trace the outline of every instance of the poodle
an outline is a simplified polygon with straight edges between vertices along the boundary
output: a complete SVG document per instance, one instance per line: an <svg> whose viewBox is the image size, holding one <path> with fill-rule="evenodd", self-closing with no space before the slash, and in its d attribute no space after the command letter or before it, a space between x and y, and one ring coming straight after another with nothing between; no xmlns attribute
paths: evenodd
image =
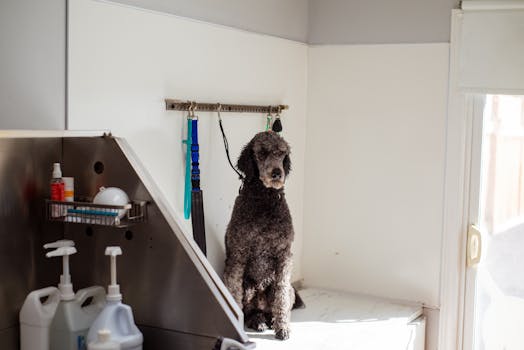
<svg viewBox="0 0 524 350"><path fill-rule="evenodd" d="M231 218L225 235L226 257L224 279L225 284L244 313L246 326L257 331L263 331L271 327L275 330L276 338L282 340L289 338L291 308L303 307L303 303L291 284L292 259L291 246L294 234L291 215L284 194L284 183L291 169L290 148L287 142L275 132L267 131L256 134L253 138L243 149L237 163L238 169L244 174L243 183L235 202Z"/></svg>

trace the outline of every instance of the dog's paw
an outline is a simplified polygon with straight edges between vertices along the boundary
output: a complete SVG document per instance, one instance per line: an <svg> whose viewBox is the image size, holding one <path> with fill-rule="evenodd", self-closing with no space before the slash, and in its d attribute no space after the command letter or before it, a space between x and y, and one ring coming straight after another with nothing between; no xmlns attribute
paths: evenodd
<svg viewBox="0 0 524 350"><path fill-rule="evenodd" d="M276 339L283 340L289 339L290 333L291 332L287 329L280 329L275 331L275 335Z"/></svg>
<svg viewBox="0 0 524 350"><path fill-rule="evenodd" d="M268 329L268 327L265 322L265 319L262 314L257 314L247 318L246 322L246 326L249 328L254 330L258 332L263 332Z"/></svg>
<svg viewBox="0 0 524 350"><path fill-rule="evenodd" d="M249 322L246 326L251 329L257 332L263 332L267 330L268 328L268 327L265 322Z"/></svg>
<svg viewBox="0 0 524 350"><path fill-rule="evenodd" d="M266 323L262 322L263 323L260 323L256 325L254 325L253 329L258 332L263 332L267 330L268 329L268 325L267 327Z"/></svg>

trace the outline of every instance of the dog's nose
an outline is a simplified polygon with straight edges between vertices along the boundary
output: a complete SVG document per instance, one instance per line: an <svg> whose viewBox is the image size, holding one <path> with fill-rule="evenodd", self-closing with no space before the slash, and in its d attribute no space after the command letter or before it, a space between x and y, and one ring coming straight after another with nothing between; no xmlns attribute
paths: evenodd
<svg viewBox="0 0 524 350"><path fill-rule="evenodd" d="M277 180L281 178L282 177L282 173L281 169L277 168L275 168L274 170L273 168L271 175L273 180Z"/></svg>

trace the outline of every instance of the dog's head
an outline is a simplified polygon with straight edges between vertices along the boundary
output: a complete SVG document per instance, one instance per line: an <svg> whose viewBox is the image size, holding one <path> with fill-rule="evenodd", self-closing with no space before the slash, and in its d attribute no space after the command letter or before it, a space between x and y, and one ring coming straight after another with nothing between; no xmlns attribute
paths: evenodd
<svg viewBox="0 0 524 350"><path fill-rule="evenodd" d="M290 148L287 142L275 132L269 131L257 133L253 138L243 149L237 163L238 169L243 172L248 181L256 178L260 179L264 186L268 188L280 189L284 186L285 180L291 169L290 154Z"/></svg>

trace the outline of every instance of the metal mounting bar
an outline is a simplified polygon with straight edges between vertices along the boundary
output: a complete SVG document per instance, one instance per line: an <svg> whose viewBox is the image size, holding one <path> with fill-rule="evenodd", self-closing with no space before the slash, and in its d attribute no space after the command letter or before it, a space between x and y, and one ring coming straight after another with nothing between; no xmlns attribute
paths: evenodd
<svg viewBox="0 0 524 350"><path fill-rule="evenodd" d="M274 113L289 109L289 106L285 105L275 105L271 106L253 105L224 104L214 103L201 103L189 101L185 101L170 99L166 99L166 110L188 111L192 105L194 107L196 112L217 112L219 105L222 112L254 113L261 113L265 114Z"/></svg>

